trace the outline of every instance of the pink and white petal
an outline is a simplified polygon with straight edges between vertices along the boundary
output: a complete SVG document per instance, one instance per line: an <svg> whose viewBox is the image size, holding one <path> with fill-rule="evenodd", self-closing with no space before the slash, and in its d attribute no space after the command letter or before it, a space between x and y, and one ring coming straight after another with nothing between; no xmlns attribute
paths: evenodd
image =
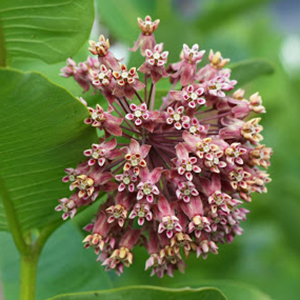
<svg viewBox="0 0 300 300"><path fill-rule="evenodd" d="M88 149L86 150L82 153L86 156L91 156L93 154L93 150L92 149Z"/></svg>
<svg viewBox="0 0 300 300"><path fill-rule="evenodd" d="M114 222L115 220L114 215L113 217L112 215L108 217L107 221L109 224Z"/></svg>
<svg viewBox="0 0 300 300"><path fill-rule="evenodd" d="M146 103L142 103L140 106L140 108L142 111L146 111L147 110L147 106Z"/></svg>
<svg viewBox="0 0 300 300"><path fill-rule="evenodd" d="M130 113L128 114L127 115L126 113L125 118L129 120L133 120L134 118L134 114Z"/></svg>
<svg viewBox="0 0 300 300"><path fill-rule="evenodd" d="M96 163L96 159L89 159L88 161L88 165L91 166L92 166Z"/></svg>
<svg viewBox="0 0 300 300"><path fill-rule="evenodd" d="M118 191L121 192L125 190L126 186L123 182L118 186Z"/></svg>
<svg viewBox="0 0 300 300"><path fill-rule="evenodd" d="M137 200L141 200L144 196L144 194L140 189L137 194Z"/></svg>
<svg viewBox="0 0 300 300"><path fill-rule="evenodd" d="M62 205L59 205L55 207L55 211L62 211Z"/></svg>
<svg viewBox="0 0 300 300"><path fill-rule="evenodd" d="M147 221L151 221L153 217L152 214L152 213L150 210L145 216L145 217Z"/></svg>
<svg viewBox="0 0 300 300"><path fill-rule="evenodd" d="M105 163L106 159L103 157L102 157L98 159L98 165L102 167Z"/></svg>
<svg viewBox="0 0 300 300"><path fill-rule="evenodd" d="M190 172L186 172L185 176L187 180L192 181L193 180L193 176Z"/></svg>
<svg viewBox="0 0 300 300"><path fill-rule="evenodd" d="M141 226L144 224L144 218L138 218L138 225Z"/></svg>
<svg viewBox="0 0 300 300"><path fill-rule="evenodd" d="M242 165L244 162L242 158L238 157L235 159L235 161L236 163Z"/></svg>
<svg viewBox="0 0 300 300"><path fill-rule="evenodd" d="M62 215L62 219L65 220L69 217L69 214L68 213L65 213Z"/></svg>
<svg viewBox="0 0 300 300"><path fill-rule="evenodd" d="M166 235L170 240L173 236L173 231L169 230L166 231Z"/></svg>
<svg viewBox="0 0 300 300"><path fill-rule="evenodd" d="M198 166L193 166L193 171L196 173L200 173L201 172L201 168Z"/></svg>
<svg viewBox="0 0 300 300"><path fill-rule="evenodd" d="M154 199L153 195L151 194L146 196L146 200L150 203L153 203Z"/></svg>
<svg viewBox="0 0 300 300"><path fill-rule="evenodd" d="M130 183L128 186L128 188L129 192L133 193L135 191L135 187L133 183Z"/></svg>
<svg viewBox="0 0 300 300"><path fill-rule="evenodd" d="M165 229L165 228L163 224L164 223L160 223L158 229L158 233L161 234Z"/></svg>

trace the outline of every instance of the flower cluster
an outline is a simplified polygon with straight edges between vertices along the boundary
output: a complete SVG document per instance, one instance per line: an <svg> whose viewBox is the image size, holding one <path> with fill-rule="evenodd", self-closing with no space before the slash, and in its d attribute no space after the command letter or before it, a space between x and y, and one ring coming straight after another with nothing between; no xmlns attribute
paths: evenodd
<svg viewBox="0 0 300 300"><path fill-rule="evenodd" d="M168 52L163 50L163 43L157 44L154 35L159 23L147 16L145 20L137 19L142 32L131 51L140 50L146 61L138 68L130 67L120 63L109 50L110 42L101 35L98 43L91 41L90 52L96 56L77 66L73 60L68 59L67 66L62 69L62 76L73 77L86 91L91 87L97 92L101 92L107 100L107 104L101 103L94 108L88 107L90 115L84 122L100 131L100 140L82 153L88 158L74 169L68 168L62 181L70 183L70 189L74 193L68 198L62 198L55 210L63 212L63 219L73 218L80 207L90 205L107 192L107 201L100 206L94 219L85 228L89 233L83 241L86 248L92 247L107 271L113 269L119 274L133 263L132 249L136 246L144 246L150 254L145 266L160 277L166 274L172 276L175 269L183 272L185 266L184 257L193 253L205 259L209 253L218 254L218 243L231 243L236 236L242 234L241 222L245 220L248 210L242 207L244 202L250 202L252 192L262 193L267 191L265 185L271 180L264 169L268 168L272 150L261 143L262 139L260 120L255 114L266 112L258 92L246 99L243 90L233 90L237 82L230 78L231 70L225 67L229 60L222 57L220 52L209 52L209 64L202 67L198 66L205 52L196 44L191 47L184 44L179 62L173 63L167 67ZM156 83L161 80L170 81L170 90L162 99L156 94ZM81 98L82 103L87 106L86 102Z"/></svg>

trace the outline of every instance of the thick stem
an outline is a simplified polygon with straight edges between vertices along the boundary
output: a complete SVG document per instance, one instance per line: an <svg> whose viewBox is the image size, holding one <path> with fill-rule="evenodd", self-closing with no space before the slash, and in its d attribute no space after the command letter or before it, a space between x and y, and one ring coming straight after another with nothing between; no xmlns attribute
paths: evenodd
<svg viewBox="0 0 300 300"><path fill-rule="evenodd" d="M45 228L41 231L36 241L32 244L28 246L29 250L25 253L20 252L21 260L21 269L20 278L21 282L20 297L21 300L35 300L36 279L37 269L39 256L45 244L49 237L57 228L62 223L61 219Z"/></svg>
<svg viewBox="0 0 300 300"><path fill-rule="evenodd" d="M24 255L21 254L21 271L20 276L21 280L20 299L23 300L33 300L35 297L36 277L39 254L40 253L38 253L34 251L30 254Z"/></svg>

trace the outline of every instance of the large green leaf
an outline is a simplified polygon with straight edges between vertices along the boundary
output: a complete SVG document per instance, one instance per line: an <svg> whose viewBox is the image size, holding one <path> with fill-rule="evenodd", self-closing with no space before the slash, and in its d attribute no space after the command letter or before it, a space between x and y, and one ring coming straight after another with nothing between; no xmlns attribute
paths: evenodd
<svg viewBox="0 0 300 300"><path fill-rule="evenodd" d="M231 71L232 69L231 78L237 80L239 86L243 85L262 75L269 75L273 73L274 69L273 65L266 60L262 59L252 59L230 65Z"/></svg>
<svg viewBox="0 0 300 300"><path fill-rule="evenodd" d="M93 289L108 289L113 287L112 282L108 274L100 264L95 262L96 257L92 250L85 250L82 244L82 235L80 231L69 222L67 222L56 231L52 235L47 242L41 254L38 266L37 279L36 300L43 300L61 293L65 293L89 291ZM0 268L5 299L18 299L19 293L19 273L20 269L19 264L18 253L11 236L5 232L0 232L0 246L5 245L5 247L0 247Z"/></svg>
<svg viewBox="0 0 300 300"><path fill-rule="evenodd" d="M83 158L82 151L96 140L96 132L82 122L89 115L86 107L64 89L52 83L38 73L24 73L17 71L0 69L0 80L1 84L0 95L1 102L0 111L1 118L0 123L0 134L1 138L0 151L0 175L7 190L10 212L18 221L23 232L32 228L41 228L61 218L60 214L54 212L54 207L58 204L57 199L66 196L67 188L61 181L64 168L70 166L75 166ZM0 230L8 229L3 207L0 201Z"/></svg>
<svg viewBox="0 0 300 300"><path fill-rule="evenodd" d="M50 299L82 300L95 299L109 300L126 299L131 299L133 300L142 298L144 300L160 299L169 300L185 299L194 300L222 300L226 299L226 298L221 291L215 288L203 288L193 289L188 287L180 289L163 288L159 287L151 286L130 286L128 287L115 289L102 291L96 291L85 293L83 293L60 295Z"/></svg>
<svg viewBox="0 0 300 300"><path fill-rule="evenodd" d="M79 0L45 0L41 1L33 0L17 0L13 1L7 0L0 0L0 58L2 62L6 55L9 64L10 59L21 57L29 57L38 58L48 63L53 63L61 61L74 54L83 44L88 38L94 19L94 15L93 0L87 0L83 1Z"/></svg>

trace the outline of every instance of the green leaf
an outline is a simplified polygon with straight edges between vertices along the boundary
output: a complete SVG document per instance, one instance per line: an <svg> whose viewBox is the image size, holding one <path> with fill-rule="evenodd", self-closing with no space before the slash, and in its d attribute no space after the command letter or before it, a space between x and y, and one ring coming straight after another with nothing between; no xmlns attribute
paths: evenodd
<svg viewBox="0 0 300 300"><path fill-rule="evenodd" d="M219 289L209 287L194 289L188 287L180 289L163 288L159 287L151 286L131 286L127 287L102 291L96 291L85 293L83 293L60 295L50 299L67 299L71 300L73 299L80 300L97 299L106 300L129 299L138 299L142 298L144 300L158 299L171 300L183 299L196 300L222 300L227 299Z"/></svg>
<svg viewBox="0 0 300 300"><path fill-rule="evenodd" d="M7 218L11 217L19 223L20 229L23 233L32 228L42 229L48 225L61 219L60 213L54 213L54 207L58 204L57 199L68 195L67 187L61 182L61 178L64 174L64 168L74 166L83 158L82 151L96 140L96 134L94 130L82 122L89 115L88 111L84 105L62 88L52 83L38 73L24 73L14 70L0 69L0 81L2 85L0 92L1 105L0 110L0 134L1 138L0 151L0 176L7 191L5 202L10 208L10 214L5 216L3 205L0 201L0 230L8 230ZM17 229L12 226L11 230Z"/></svg>
<svg viewBox="0 0 300 300"><path fill-rule="evenodd" d="M13 1L7 0L2 0L0 4L0 43L0 50L6 50L0 52L0 62L4 57L6 51L7 62L18 57L27 57L38 58L48 63L53 63L61 61L76 53L88 38L94 19L94 15L93 0L87 0L83 1L79 0L45 0L41 1L31 0L17 0ZM3 34L1 34L1 26Z"/></svg>
<svg viewBox="0 0 300 300"><path fill-rule="evenodd" d="M212 285L222 290L227 297L231 300L242 300L240 299L247 300L271 300L271 297L263 293L257 289L253 287L243 283L227 280L222 280L204 281L200 282L198 279L199 285L197 285L197 281L195 284L191 284L191 286L211 286Z"/></svg>
<svg viewBox="0 0 300 300"><path fill-rule="evenodd" d="M273 73L274 73L274 68L272 64L266 60L262 59L250 59L252 60L248 60L233 64L232 63L229 67L232 69L231 78L237 80L239 86L245 85L247 83L260 76L265 75L269 75Z"/></svg>
<svg viewBox="0 0 300 300"><path fill-rule="evenodd" d="M62 225L58 230L54 232L45 245L40 257L37 274L37 281L36 300L43 300L61 293L79 292L88 291L95 289L107 289L113 287L112 282L108 274L100 264L95 262L96 256L92 250L84 249L82 242L83 237L79 230L69 222ZM19 299L19 262L17 250L10 235L5 232L0 232L0 244L6 247L0 247L0 268L5 299Z"/></svg>

